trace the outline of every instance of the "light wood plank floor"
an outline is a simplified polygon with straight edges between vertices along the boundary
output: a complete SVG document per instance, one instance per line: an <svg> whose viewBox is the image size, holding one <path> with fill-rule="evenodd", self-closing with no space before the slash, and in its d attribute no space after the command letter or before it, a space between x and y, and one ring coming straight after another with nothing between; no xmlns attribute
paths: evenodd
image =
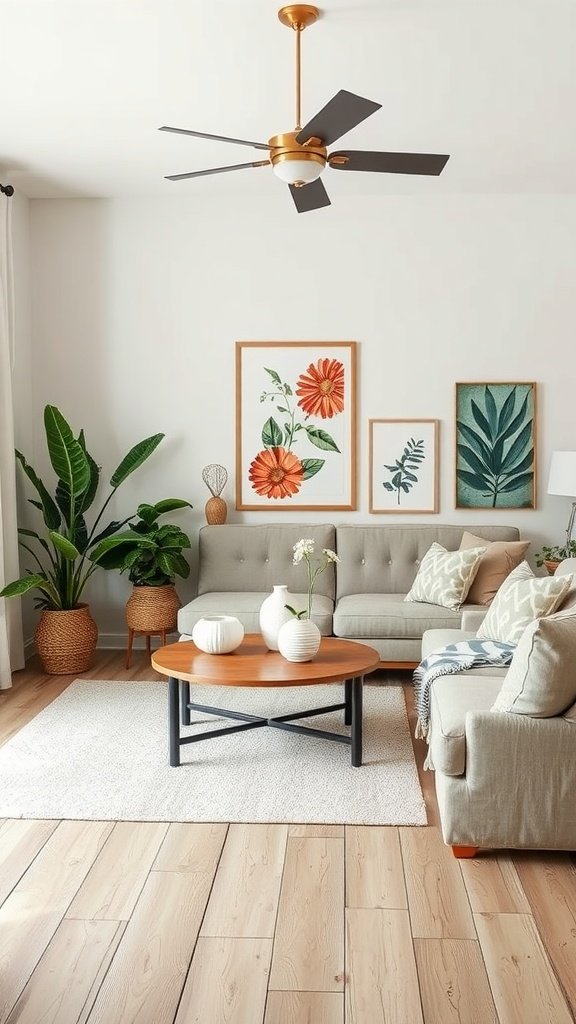
<svg viewBox="0 0 576 1024"><path fill-rule="evenodd" d="M427 828L238 824L170 824L50 821L0 821L0 1024L565 1024L576 1019L576 861L571 854L488 852L473 861L456 862L439 834L433 775L422 771L423 743L413 741L430 823ZM0 744L9 738L68 686L72 678L45 676L34 661L14 676L14 689L0 694ZM157 678L140 651L127 672L120 652L99 652L95 668L85 677L134 680ZM409 676L404 684L410 720L415 723ZM385 685L384 673L374 678Z"/></svg>

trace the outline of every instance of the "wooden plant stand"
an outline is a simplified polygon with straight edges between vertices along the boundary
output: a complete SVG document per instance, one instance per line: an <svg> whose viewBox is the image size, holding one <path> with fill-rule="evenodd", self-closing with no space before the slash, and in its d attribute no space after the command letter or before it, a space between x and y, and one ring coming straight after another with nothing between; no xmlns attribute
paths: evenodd
<svg viewBox="0 0 576 1024"><path fill-rule="evenodd" d="M176 627L166 629L146 630L140 630L129 628L128 633L128 642L126 660L126 668L130 667L131 658L133 649L133 641L136 636L146 636L146 652L149 659L151 656L151 637L158 636L161 638L161 646L166 646L166 635L176 631Z"/></svg>

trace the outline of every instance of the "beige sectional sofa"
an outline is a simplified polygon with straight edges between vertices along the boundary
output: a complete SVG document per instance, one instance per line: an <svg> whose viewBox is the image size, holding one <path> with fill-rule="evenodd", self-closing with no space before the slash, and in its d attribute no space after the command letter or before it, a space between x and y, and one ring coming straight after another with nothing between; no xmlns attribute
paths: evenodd
<svg viewBox="0 0 576 1024"><path fill-rule="evenodd" d="M420 660L422 637L426 629L459 629L462 613L434 605L404 601L417 573L420 560L434 541L451 550L459 548L464 526L417 524L349 525L313 524L265 524L207 526L201 529L199 539L198 596L179 611L178 622L179 633L190 635L197 620L208 614L230 614L239 618L247 632L259 632L258 617L260 606L275 584L286 584L292 593L299 595L301 608L305 606L305 567L292 565L293 544L302 537L313 537L318 552L324 547L336 550L341 560L335 570L331 568L317 578L312 615L322 633L365 642L379 651L382 667L414 667ZM465 526L467 530L490 541L519 539L519 531L511 526Z"/></svg>
<svg viewBox="0 0 576 1024"><path fill-rule="evenodd" d="M430 691L429 766L434 769L436 789L444 841L453 847L456 855L471 855L479 848L509 848L576 850L576 703L559 716L545 718L490 710L500 690L507 669L474 669L437 678ZM430 629L423 635L422 657L451 643L474 637L485 612L464 613L461 630ZM557 574L576 573L576 558L560 563ZM576 606L576 593L571 592L561 610Z"/></svg>

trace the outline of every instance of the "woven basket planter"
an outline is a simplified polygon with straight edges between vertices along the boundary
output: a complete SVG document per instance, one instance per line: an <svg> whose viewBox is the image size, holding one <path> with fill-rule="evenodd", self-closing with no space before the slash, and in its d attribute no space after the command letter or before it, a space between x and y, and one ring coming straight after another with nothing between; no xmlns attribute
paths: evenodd
<svg viewBox="0 0 576 1024"><path fill-rule="evenodd" d="M87 671L93 665L98 633L97 625L93 619L87 604L82 604L77 608L65 611L47 610L43 611L36 627L35 636L36 647L44 669L48 674L72 674Z"/></svg>
<svg viewBox="0 0 576 1024"><path fill-rule="evenodd" d="M544 560L544 566L546 567L547 571L550 576L554 575L557 568L561 561L555 560Z"/></svg>
<svg viewBox="0 0 576 1024"><path fill-rule="evenodd" d="M132 593L126 605L126 619L129 629L141 632L155 632L176 630L177 613L181 603L175 589L174 584L157 587L145 586L134 586Z"/></svg>

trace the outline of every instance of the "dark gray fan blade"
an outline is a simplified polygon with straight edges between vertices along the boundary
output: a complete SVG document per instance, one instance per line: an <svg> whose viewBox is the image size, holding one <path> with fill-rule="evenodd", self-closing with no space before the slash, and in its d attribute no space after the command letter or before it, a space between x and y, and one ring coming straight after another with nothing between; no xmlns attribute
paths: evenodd
<svg viewBox="0 0 576 1024"><path fill-rule="evenodd" d="M174 175L164 176L168 180L179 180L227 172L254 167L269 166L269 161L257 161L208 169Z"/></svg>
<svg viewBox="0 0 576 1024"><path fill-rule="evenodd" d="M324 146L330 145L376 111L381 108L381 104L369 100L344 90L340 90L312 120L308 122L295 138L298 143L303 144L313 137L319 138Z"/></svg>
<svg viewBox="0 0 576 1024"><path fill-rule="evenodd" d="M299 213L310 211L331 205L331 201L322 182L319 178L314 181L299 187L292 185L289 186L294 202Z"/></svg>
<svg viewBox="0 0 576 1024"><path fill-rule="evenodd" d="M412 153L395 153L360 151L340 151L329 155L330 166L337 170L378 172L402 174L429 175L439 175L449 159L448 155Z"/></svg>
<svg viewBox="0 0 576 1024"><path fill-rule="evenodd" d="M165 126L161 126L158 130L218 141L243 145L262 150L269 150L271 147L263 143L259 143L235 138L226 137L219 135L209 134L191 130L188 130Z"/></svg>

